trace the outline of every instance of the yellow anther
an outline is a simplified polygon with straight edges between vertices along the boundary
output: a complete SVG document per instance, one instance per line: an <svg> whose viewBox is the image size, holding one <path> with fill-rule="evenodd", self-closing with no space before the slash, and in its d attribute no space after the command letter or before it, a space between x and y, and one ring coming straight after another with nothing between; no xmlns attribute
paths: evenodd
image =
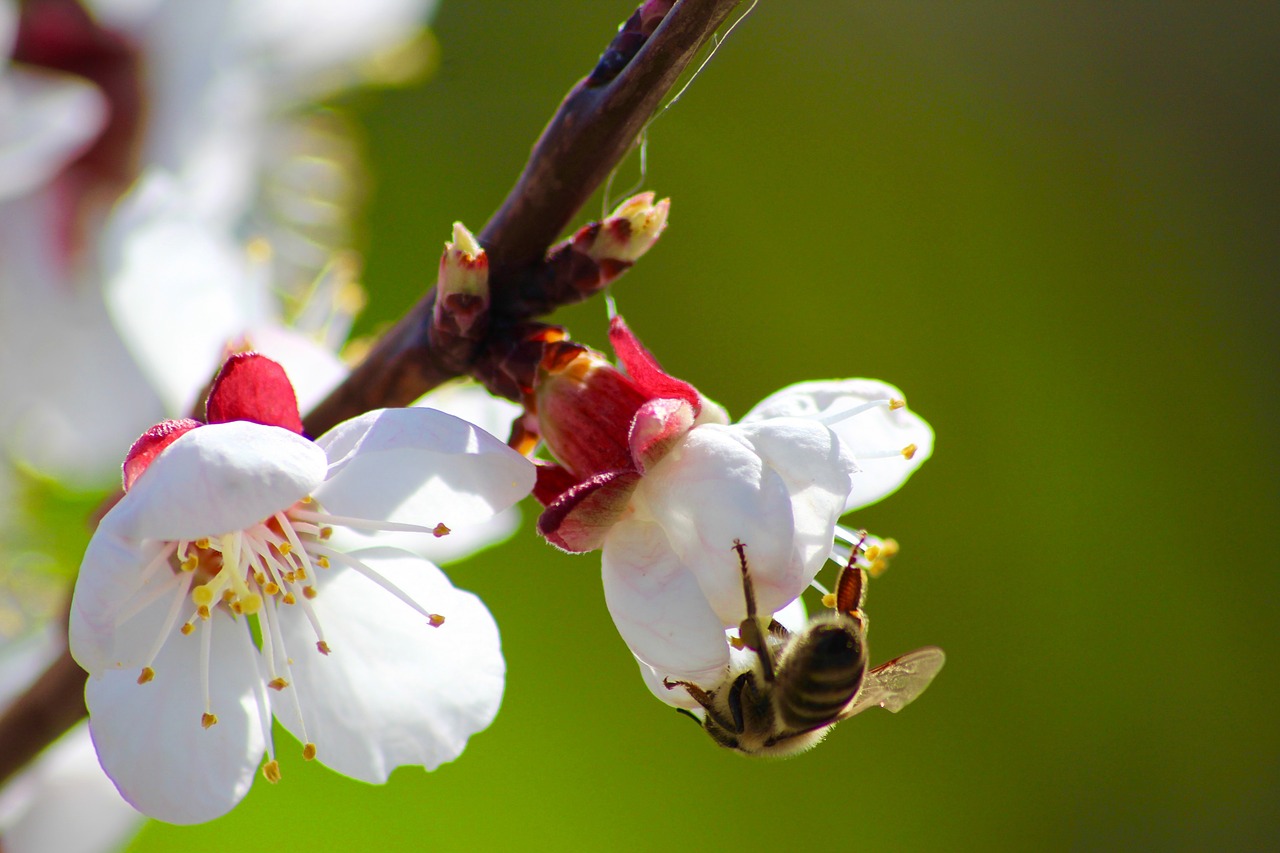
<svg viewBox="0 0 1280 853"><path fill-rule="evenodd" d="M875 561L882 551L879 545L871 545L866 549L865 556L868 561Z"/></svg>
<svg viewBox="0 0 1280 853"><path fill-rule="evenodd" d="M729 637L729 643L734 649L741 650L746 648L745 644L740 637Z"/></svg>
<svg viewBox="0 0 1280 853"><path fill-rule="evenodd" d="M439 627L445 623L445 616L438 614L429 614L429 623L431 627Z"/></svg>
<svg viewBox="0 0 1280 853"><path fill-rule="evenodd" d="M901 453L905 459L909 460L912 459L915 454L917 449L917 445L911 444L902 449Z"/></svg>
<svg viewBox="0 0 1280 853"><path fill-rule="evenodd" d="M258 613L263 605L263 600L262 596L256 593L252 593L240 599L239 603L243 612L250 615Z"/></svg>
<svg viewBox="0 0 1280 853"><path fill-rule="evenodd" d="M827 593L822 596L822 605L828 608L834 608L836 605L836 595L833 593Z"/></svg>
<svg viewBox="0 0 1280 853"><path fill-rule="evenodd" d="M208 550L211 544L209 538L205 537L195 540L193 543L197 549Z"/></svg>
<svg viewBox="0 0 1280 853"><path fill-rule="evenodd" d="M902 399L891 399L889 405L890 410L896 410L906 407L906 402Z"/></svg>
<svg viewBox="0 0 1280 853"><path fill-rule="evenodd" d="M328 540L332 536L334 528L327 526L320 529L319 538L322 540Z"/></svg>
<svg viewBox="0 0 1280 853"><path fill-rule="evenodd" d="M288 605L292 605L296 603L296 597L291 593L286 593L281 600L283 604Z"/></svg>
<svg viewBox="0 0 1280 853"><path fill-rule="evenodd" d="M304 586L302 590L304 597L310 600L316 598L317 592L315 588L311 586Z"/></svg>
<svg viewBox="0 0 1280 853"><path fill-rule="evenodd" d="M267 582L263 587L263 593L269 596L274 596L280 593L280 588L275 582Z"/></svg>
<svg viewBox="0 0 1280 853"><path fill-rule="evenodd" d="M320 568L325 569L330 568L330 562L327 556L321 555L317 558L316 563Z"/></svg>
<svg viewBox="0 0 1280 853"><path fill-rule="evenodd" d="M136 683L140 685L148 683L153 680L155 676L155 672L153 668L149 666L144 666L141 670Z"/></svg>
<svg viewBox="0 0 1280 853"><path fill-rule="evenodd" d="M234 601L236 596L235 591L229 588L222 590L221 599L224 603L230 603Z"/></svg>
<svg viewBox="0 0 1280 853"><path fill-rule="evenodd" d="M277 677L268 682L267 686L272 689L277 691L281 691L288 686L289 682L281 677Z"/></svg>
<svg viewBox="0 0 1280 853"><path fill-rule="evenodd" d="M278 783L281 778L281 774L278 762L272 759L263 766L263 774L267 781L273 784Z"/></svg>
<svg viewBox="0 0 1280 853"><path fill-rule="evenodd" d="M197 609L197 614L200 619L207 620L210 618L210 608L204 605L200 605Z"/></svg>
<svg viewBox="0 0 1280 853"><path fill-rule="evenodd" d="M195 587L192 591L191 596L192 600L197 606L206 608L214 602L214 591L206 584Z"/></svg>
<svg viewBox="0 0 1280 853"><path fill-rule="evenodd" d="M288 542L282 542L275 546L281 556L288 556L292 551L292 544Z"/></svg>
<svg viewBox="0 0 1280 853"><path fill-rule="evenodd" d="M310 496L304 496L298 503L305 504L309 504L313 503L313 498Z"/></svg>
<svg viewBox="0 0 1280 853"><path fill-rule="evenodd" d="M890 558L896 555L900 549L899 543L894 538L884 539L881 546L883 554L886 558Z"/></svg>
<svg viewBox="0 0 1280 853"><path fill-rule="evenodd" d="M266 583L266 576L261 570L256 570L253 575L255 582L260 586Z"/></svg>
<svg viewBox="0 0 1280 853"><path fill-rule="evenodd" d="M889 565L887 559L883 559L874 560L867 570L872 578L878 578L888 569Z"/></svg>
<svg viewBox="0 0 1280 853"><path fill-rule="evenodd" d="M438 523L433 530L433 534L436 538L440 538L450 533L452 531L443 523Z"/></svg>
<svg viewBox="0 0 1280 853"><path fill-rule="evenodd" d="M317 649L322 655L329 655L331 650L329 646L325 641L321 640L316 643Z"/></svg>
<svg viewBox="0 0 1280 853"><path fill-rule="evenodd" d="M202 728L209 729L218 722L218 717L214 714L206 712L202 714L201 723Z"/></svg>
<svg viewBox="0 0 1280 853"><path fill-rule="evenodd" d="M232 612L238 615L243 614L244 610L240 601L233 601L228 605Z"/></svg>
<svg viewBox="0 0 1280 853"><path fill-rule="evenodd" d="M194 555L188 556L180 562L179 567L182 571L189 572L194 571L198 565L198 558Z"/></svg>
<svg viewBox="0 0 1280 853"><path fill-rule="evenodd" d="M186 636L191 634L194 630L194 624L190 622L185 622L180 629L180 633Z"/></svg>
<svg viewBox="0 0 1280 853"><path fill-rule="evenodd" d="M310 761L314 759L316 755L316 747L314 743L309 742L304 745L302 753L304 760Z"/></svg>
<svg viewBox="0 0 1280 853"><path fill-rule="evenodd" d="M307 574L305 568L300 565L296 570L295 577L289 580L304 580L307 578Z"/></svg>

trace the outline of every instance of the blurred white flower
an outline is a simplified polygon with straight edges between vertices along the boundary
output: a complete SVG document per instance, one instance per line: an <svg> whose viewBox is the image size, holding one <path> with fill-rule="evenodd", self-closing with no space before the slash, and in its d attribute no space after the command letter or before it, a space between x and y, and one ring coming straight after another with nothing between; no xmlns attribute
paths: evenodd
<svg viewBox="0 0 1280 853"><path fill-rule="evenodd" d="M5 343L0 365L0 448L24 465L82 488L107 485L114 462L138 432L166 415L184 414L213 373L226 346L247 336L274 340L282 324L309 321L311 307L333 294L315 294L312 282L352 277L324 272L353 266L341 256L361 176L357 154L331 122L319 121L308 103L341 87L374 79L367 62L416 41L432 0L382 0L372 3L223 0L194 4L172 0L47 0L22 6L0 0L0 259L0 337ZM340 345L347 327L340 321L324 331L330 349ZM245 252L265 234L275 250Z"/></svg>
<svg viewBox="0 0 1280 853"><path fill-rule="evenodd" d="M268 780L281 777L270 733L272 715L304 744L303 756L364 782L382 782L400 764L420 764L430 769L459 755L469 735L488 726L501 702L504 670L496 625L478 598L454 588L437 568L418 555L382 546L380 530L414 530L439 535L486 521L513 504L532 488L534 468L526 459L472 424L424 407L371 412L340 425L315 442L298 435L297 409L284 400L280 375L261 377L276 366L252 353L230 361L209 397L210 425L169 421L141 438L126 463L127 493L99 524L81 566L71 613L71 651L91 676L86 691L92 735L103 766L127 799L147 815L176 823L209 821L231 809L246 794L264 750Z"/></svg>
<svg viewBox="0 0 1280 853"><path fill-rule="evenodd" d="M83 723L71 729L0 790L0 845L6 853L102 853L119 848L142 827L143 817L124 801L100 766L89 735L87 724ZM0 705L7 703L31 684L60 651L63 639L52 629L22 638L0 643Z"/></svg>

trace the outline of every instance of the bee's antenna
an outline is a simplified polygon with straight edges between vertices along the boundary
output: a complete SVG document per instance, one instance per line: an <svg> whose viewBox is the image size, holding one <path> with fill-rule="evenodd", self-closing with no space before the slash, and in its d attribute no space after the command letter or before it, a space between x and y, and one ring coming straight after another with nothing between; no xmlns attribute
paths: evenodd
<svg viewBox="0 0 1280 853"><path fill-rule="evenodd" d="M733 550L737 551L739 558L747 616L740 624L739 629L740 639L744 645L756 652L761 664L763 680L768 683L774 682L775 672L766 638L758 620L755 597L745 553L745 545L739 540L734 539Z"/></svg>

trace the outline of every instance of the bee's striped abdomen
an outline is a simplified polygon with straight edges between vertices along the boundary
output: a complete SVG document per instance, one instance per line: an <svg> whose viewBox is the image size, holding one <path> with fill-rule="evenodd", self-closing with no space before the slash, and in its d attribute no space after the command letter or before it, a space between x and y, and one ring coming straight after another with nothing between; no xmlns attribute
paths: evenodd
<svg viewBox="0 0 1280 853"><path fill-rule="evenodd" d="M789 731L803 731L832 723L856 695L866 670L865 652L858 632L843 620L814 625L793 640L780 671L774 694L781 722Z"/></svg>

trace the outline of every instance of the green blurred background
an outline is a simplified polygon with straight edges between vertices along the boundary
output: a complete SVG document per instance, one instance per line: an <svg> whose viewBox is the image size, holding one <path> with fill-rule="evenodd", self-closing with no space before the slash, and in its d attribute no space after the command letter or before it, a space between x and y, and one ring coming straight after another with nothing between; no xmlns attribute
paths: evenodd
<svg viewBox="0 0 1280 853"><path fill-rule="evenodd" d="M1273 3L1123 2L782 2L765 0L649 136L647 186L674 199L670 228L656 250L614 288L621 311L668 367L738 414L778 387L803 379L870 375L898 384L938 432L936 455L899 494L850 520L901 541L904 553L870 591L875 661L933 642L947 649L948 665L923 699L896 717L876 709L846 723L815 751L787 761L749 760L724 751L647 693L603 606L597 557L564 557L533 537L529 522L517 540L451 571L456 583L479 592L499 619L510 673L503 711L457 762L431 774L402 768L384 789L355 783L300 760L286 760L281 785L258 784L235 813L203 828L147 827L134 851L313 850L808 849L911 850L1276 849L1280 844L1280 728L1277 724L1276 378L1280 7ZM376 181L367 219L367 333L399 315L429 282L453 219L478 229L501 201L559 98L591 65L631 6L624 2L444 2L436 22L440 66L424 85L344 101L365 127ZM580 339L603 345L604 308L599 299L560 315ZM633 160L617 179L619 192L638 174Z"/></svg>

